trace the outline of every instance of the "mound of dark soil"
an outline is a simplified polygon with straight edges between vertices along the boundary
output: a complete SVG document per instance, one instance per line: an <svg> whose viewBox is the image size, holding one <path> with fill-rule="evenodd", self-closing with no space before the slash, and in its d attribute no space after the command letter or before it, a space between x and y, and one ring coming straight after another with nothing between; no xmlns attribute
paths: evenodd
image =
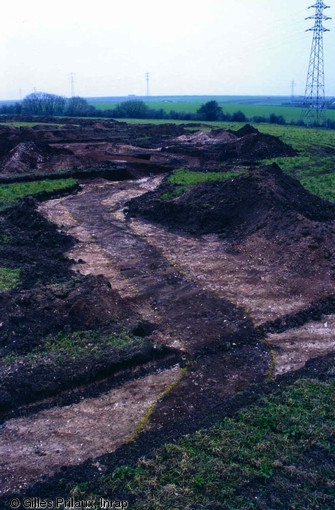
<svg viewBox="0 0 335 510"><path fill-rule="evenodd" d="M182 135L177 138L165 150L169 152L185 154L195 157L201 157L204 162L205 159L220 162L232 160L244 161L257 160L284 156L288 157L296 155L296 151L290 146L281 141L278 137L262 133L250 125L247 125L235 132L230 130L220 129L208 131L199 131Z"/></svg>
<svg viewBox="0 0 335 510"><path fill-rule="evenodd" d="M3 157L0 163L3 173L24 173L30 170L34 170L38 168L38 166L44 162L45 157L40 149L36 145L34 142L22 142L13 148L7 155Z"/></svg>
<svg viewBox="0 0 335 510"><path fill-rule="evenodd" d="M52 284L45 286L38 285L30 289L0 294L0 314L1 332L0 347L7 352L27 353L39 345L41 339L46 336L63 330L70 331L106 328L119 321L127 321L128 315L132 317L135 326L137 317L131 313L130 306L123 301L116 292L111 289L109 282L103 277L79 276L62 283Z"/></svg>
<svg viewBox="0 0 335 510"><path fill-rule="evenodd" d="M249 124L247 124L241 128L237 131L234 133L239 137L241 137L252 134L259 134L259 131L254 127ZM235 132L233 131L232 131L233 133Z"/></svg>
<svg viewBox="0 0 335 510"><path fill-rule="evenodd" d="M164 184L155 191L134 199L127 204L130 216L141 216L147 219L159 222L165 225L196 234L220 233L228 238L241 240L256 232L264 236L278 241L289 240L296 241L313 233L325 235L325 225L335 220L335 204L325 201L310 193L296 180L284 174L277 165L271 166L265 166L229 180L221 182L208 182L200 183L184 194L174 199L162 200L161 195L172 190L168 184Z"/></svg>
<svg viewBox="0 0 335 510"><path fill-rule="evenodd" d="M21 281L24 288L29 288L36 283L56 283L70 278L72 274L70 270L71 262L66 259L63 254L71 248L75 242L72 238L59 232L56 226L43 218L36 210L36 201L30 197L22 201L19 205L4 212L0 218L0 237L1 241L0 262L0 267L21 268Z"/></svg>
<svg viewBox="0 0 335 510"><path fill-rule="evenodd" d="M4 213L0 225L1 248L0 253L0 267L21 269L20 277L21 283L20 288L0 295L0 318L1 328L0 347L15 351L27 352L39 343L40 339L49 334L54 333L66 328L70 331L107 327L112 321L124 319L130 314L136 322L136 314L132 314L129 307L110 287L108 281L101 277L90 277L79 276L70 269L72 262L64 257L64 253L72 247L75 241L70 237L58 232L56 226L43 218L36 210L36 202L32 199L25 199L21 204Z"/></svg>
<svg viewBox="0 0 335 510"><path fill-rule="evenodd" d="M64 283L44 286L39 285L27 290L16 291L0 295L0 322L1 326L0 349L2 358L9 361L1 363L0 402L0 412L18 405L56 394L62 390L72 388L79 384L89 382L118 370L124 366L134 365L155 357L155 348L152 342L143 338L120 350L112 345L96 346L94 350L80 351L78 355L60 350L57 357L57 346L54 350L45 346L46 338L52 338L56 347L59 340L57 334L61 333L66 335L78 331L96 332L99 336L137 332L141 333L141 322L128 303L123 300L110 286L109 282L102 276L79 276ZM34 359L32 353L46 352L40 359Z"/></svg>

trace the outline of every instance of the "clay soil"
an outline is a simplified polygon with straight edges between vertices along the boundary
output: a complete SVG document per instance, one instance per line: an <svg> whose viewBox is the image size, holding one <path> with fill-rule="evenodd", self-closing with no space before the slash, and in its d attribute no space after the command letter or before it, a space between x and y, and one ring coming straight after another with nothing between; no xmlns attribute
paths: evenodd
<svg viewBox="0 0 335 510"><path fill-rule="evenodd" d="M177 158L196 170L201 164L229 160L257 159L266 145L269 154L293 154L292 150L277 140L263 138L249 127L236 133L218 131L192 136L183 126L134 127L112 122L97 123L87 120L55 129L42 127L19 133L13 128L6 128L2 146L4 162L14 161L7 155L21 143L35 143L44 156L51 146L49 162L61 158L76 160L82 168L103 163L105 156L139 178L115 183L101 178L80 181L81 191L38 204L29 198L1 215L1 236L0 267L21 268L21 286L0 296L2 437L0 448L7 462L0 465L4 509L12 493L42 497L65 496L78 481L93 478L121 463L147 453L162 441L210 424L219 417L229 415L265 391L264 381L278 376L274 386L318 357L334 353L334 260L335 206L310 195L295 181L283 175L278 167L264 167L227 182L200 184L177 199L160 200L168 185L163 176L153 176L172 167ZM64 339L82 335L92 338L87 351L56 356L50 350L50 337L56 344ZM126 346L118 350L106 339L112 335L126 339ZM46 159L34 169L43 172ZM7 144L10 130L14 145Z"/></svg>

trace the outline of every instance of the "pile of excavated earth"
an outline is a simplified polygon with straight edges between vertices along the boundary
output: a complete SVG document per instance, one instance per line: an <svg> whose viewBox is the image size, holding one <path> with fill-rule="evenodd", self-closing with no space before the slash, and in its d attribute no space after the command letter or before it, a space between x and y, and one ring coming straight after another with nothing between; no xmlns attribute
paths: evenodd
<svg viewBox="0 0 335 510"><path fill-rule="evenodd" d="M277 164L255 168L248 172L222 182L202 182L174 198L165 200L161 198L173 192L173 185L165 181L154 191L134 199L127 204L129 217L138 216L158 222L170 228L177 228L197 235L216 233L234 241L245 239L255 233L266 238L279 242L300 242L305 238L318 237L320 245L327 242L332 246L332 223L335 219L335 204L327 202L309 192L295 179L284 174Z"/></svg>
<svg viewBox="0 0 335 510"><path fill-rule="evenodd" d="M89 480L94 494L94 481L117 466L149 454L162 442L201 427L205 427L255 400L267 379L275 378L275 384L285 384L286 374L297 373L315 359L334 355L335 311L335 205L311 194L296 180L284 174L277 165L259 166L259 159L295 155L295 151L276 137L265 135L248 125L238 131L212 130L204 125L130 125L121 122L84 119L58 119L56 126L47 118L23 119L39 124L31 128L0 127L0 175L3 182L69 174L79 176L79 186L64 195L37 201L30 197L0 213L0 267L20 271L20 286L0 293L0 420L0 480L1 508L8 508L12 496L68 497L80 482ZM219 172L248 167L247 172L222 181L204 182L176 191L167 174L180 166L194 171L214 169ZM322 362L312 364L315 376L323 369Z"/></svg>

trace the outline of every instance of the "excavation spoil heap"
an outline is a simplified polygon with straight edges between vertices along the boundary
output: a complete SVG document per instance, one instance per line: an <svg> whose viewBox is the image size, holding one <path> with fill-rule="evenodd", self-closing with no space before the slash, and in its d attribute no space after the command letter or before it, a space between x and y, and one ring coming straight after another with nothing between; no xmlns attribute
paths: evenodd
<svg viewBox="0 0 335 510"><path fill-rule="evenodd" d="M328 224L335 220L335 205L321 199L307 191L298 181L284 174L277 164L256 169L232 179L221 182L204 182L198 184L177 198L167 200L162 199L163 194L168 195L172 190L172 186L165 182L155 191L134 199L127 204L130 216L138 216L195 234L219 233L233 240L241 240L257 232L265 237L278 241L297 240L312 233L324 234Z"/></svg>
<svg viewBox="0 0 335 510"><path fill-rule="evenodd" d="M241 161L258 160L277 157L290 157L296 155L296 151L290 146L284 143L277 137L259 132L257 129L247 124L238 131L219 129L207 131L199 131L189 134L184 134L175 139L171 145L165 149L169 152L178 153L196 157L201 157L203 161L208 160L219 162L234 160Z"/></svg>

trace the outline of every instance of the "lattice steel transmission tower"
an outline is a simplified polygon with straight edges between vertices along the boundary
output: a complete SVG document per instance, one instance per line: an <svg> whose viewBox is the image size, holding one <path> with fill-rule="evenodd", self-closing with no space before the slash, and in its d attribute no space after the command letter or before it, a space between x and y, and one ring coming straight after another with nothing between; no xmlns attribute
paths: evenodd
<svg viewBox="0 0 335 510"><path fill-rule="evenodd" d="M315 8L315 14L306 18L306 20L312 19L316 21L313 27L305 31L313 31L313 37L305 93L304 106L302 112L302 119L309 125L317 124L322 125L326 120L325 82L324 77L324 62L323 39L323 33L330 30L323 26L323 22L332 19L324 14L324 10L330 7L321 0L316 0L315 4L309 7L309 9Z"/></svg>

